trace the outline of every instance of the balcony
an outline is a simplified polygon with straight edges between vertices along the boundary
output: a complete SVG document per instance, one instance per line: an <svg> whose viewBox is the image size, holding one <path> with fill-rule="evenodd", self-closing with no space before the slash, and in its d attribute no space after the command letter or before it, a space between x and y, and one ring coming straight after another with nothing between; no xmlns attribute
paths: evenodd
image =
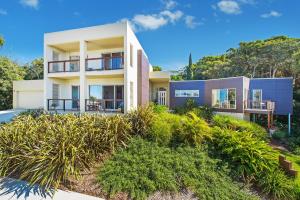
<svg viewBox="0 0 300 200"><path fill-rule="evenodd" d="M78 99L47 99L47 105L48 111L79 111L80 109L80 103Z"/></svg>
<svg viewBox="0 0 300 200"><path fill-rule="evenodd" d="M250 100L245 100L244 103L244 108L245 112L251 113L264 114L273 113L275 109L275 102L273 102L269 100L256 101Z"/></svg>
<svg viewBox="0 0 300 200"><path fill-rule="evenodd" d="M48 73L52 73L69 72L79 72L80 70L80 60L63 60L61 61L52 61L48 62Z"/></svg>
<svg viewBox="0 0 300 200"><path fill-rule="evenodd" d="M124 57L122 56L103 56L105 57L93 58L87 58L86 61L86 71L99 71L110 70L114 70L123 69L124 67Z"/></svg>

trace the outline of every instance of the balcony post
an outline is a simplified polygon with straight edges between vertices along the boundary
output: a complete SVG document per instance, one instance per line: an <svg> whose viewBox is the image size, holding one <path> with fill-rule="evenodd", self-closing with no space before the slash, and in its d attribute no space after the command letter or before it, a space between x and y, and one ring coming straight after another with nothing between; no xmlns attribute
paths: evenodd
<svg viewBox="0 0 300 200"><path fill-rule="evenodd" d="M86 41L82 40L80 42L80 112L85 112L85 108L86 90L87 86L86 84L85 67L85 63L87 52L87 45Z"/></svg>

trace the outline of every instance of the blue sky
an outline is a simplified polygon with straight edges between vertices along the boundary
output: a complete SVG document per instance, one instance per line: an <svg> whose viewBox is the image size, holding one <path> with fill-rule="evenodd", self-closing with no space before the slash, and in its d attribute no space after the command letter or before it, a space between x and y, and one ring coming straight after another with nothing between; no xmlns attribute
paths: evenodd
<svg viewBox="0 0 300 200"><path fill-rule="evenodd" d="M286 35L292 37L300 37L300 0L294 0L118 0L112 1L90 0L0 0L0 34L6 39L6 44L0 51L0 55L7 55L21 64L43 55L43 33L115 22L126 19L130 21L152 64L159 65L168 70L180 68L188 62L188 56L191 51L194 61L206 55L215 55L220 54L232 47L236 47L240 41L248 41L267 38L278 35Z"/></svg>

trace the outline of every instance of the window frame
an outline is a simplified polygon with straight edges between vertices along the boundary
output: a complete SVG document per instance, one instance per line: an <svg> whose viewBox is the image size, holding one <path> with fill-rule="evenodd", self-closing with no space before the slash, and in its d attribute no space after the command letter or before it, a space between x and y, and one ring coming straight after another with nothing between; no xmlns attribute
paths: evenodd
<svg viewBox="0 0 300 200"><path fill-rule="evenodd" d="M175 90L174 96L177 98L199 98L200 96L200 91L198 90ZM190 92L191 96L186 95ZM196 94L196 95L193 94L197 93Z"/></svg>
<svg viewBox="0 0 300 200"><path fill-rule="evenodd" d="M211 96L211 105L213 108L220 109L233 110L237 109L237 92L236 88L220 88L216 89L212 89ZM221 96L221 90L226 90L226 95L227 99L224 101L227 102L228 106L226 109L226 107L222 107ZM234 90L235 97L234 102L235 102L234 107L231 107L230 101L229 98L229 90ZM215 106L213 101L214 99L214 92L216 95L216 99L217 99L216 103L219 100L218 106Z"/></svg>

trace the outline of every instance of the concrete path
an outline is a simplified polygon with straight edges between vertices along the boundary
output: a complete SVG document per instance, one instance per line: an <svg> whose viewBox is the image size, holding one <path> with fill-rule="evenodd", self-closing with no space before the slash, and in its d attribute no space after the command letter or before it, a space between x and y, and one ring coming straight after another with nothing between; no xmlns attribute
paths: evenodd
<svg viewBox="0 0 300 200"><path fill-rule="evenodd" d="M28 182L7 178L3 178L5 179L0 179L0 200L105 200L100 198L99 198L74 192L65 191L59 190L54 193L52 192L54 191L46 192L42 190L42 189L37 186L30 186L26 183Z"/></svg>
<svg viewBox="0 0 300 200"><path fill-rule="evenodd" d="M4 111L0 111L0 123L4 122L8 122L10 121L21 112L25 110L6 110Z"/></svg>

